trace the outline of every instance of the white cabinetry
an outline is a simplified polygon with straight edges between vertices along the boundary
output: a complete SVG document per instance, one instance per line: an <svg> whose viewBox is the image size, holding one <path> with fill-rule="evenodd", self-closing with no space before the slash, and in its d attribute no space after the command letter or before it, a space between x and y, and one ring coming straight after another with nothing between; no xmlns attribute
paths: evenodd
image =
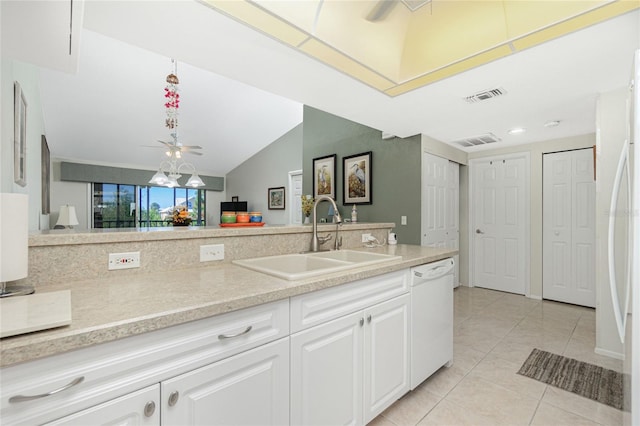
<svg viewBox="0 0 640 426"><path fill-rule="evenodd" d="M156 426L160 425L160 386L154 385L79 412L47 424L49 426L67 426L76 425L80 426L105 424L127 426Z"/></svg>
<svg viewBox="0 0 640 426"><path fill-rule="evenodd" d="M162 411L162 425L289 425L289 339L285 338L280 340L187 373L161 383L161 392L163 396Z"/></svg>
<svg viewBox="0 0 640 426"><path fill-rule="evenodd" d="M292 313L292 329L304 329L291 336L291 424L300 425L350 424L357 425L366 424L409 390L409 316L410 297L408 291L406 270L356 282L344 287L338 287L293 298L291 302L292 310L305 306L305 315L296 316L301 322L297 324ZM381 294L398 294L399 296L368 306L366 301L385 299ZM308 320L320 316L326 317L324 322L308 328L307 324L317 322ZM340 301L332 305L331 300Z"/></svg>
<svg viewBox="0 0 640 426"><path fill-rule="evenodd" d="M300 425L367 424L410 389L411 297L409 290L409 270L403 270L349 283L246 309L5 368L0 383L0 424L42 424L69 425L100 424L146 425ZM448 284L445 294L448 298L452 290Z"/></svg>
<svg viewBox="0 0 640 426"><path fill-rule="evenodd" d="M354 425L363 424L362 401L363 388L362 381L363 326L364 322L363 314L358 312L295 334L291 338L291 425Z"/></svg>
<svg viewBox="0 0 640 426"><path fill-rule="evenodd" d="M215 362L228 360L229 370L211 368L218 374L232 374L237 365L230 361L236 355L283 338L287 346L289 331L289 300L282 300L128 338L5 368L1 370L0 397L0 424L40 424L53 421L103 404L133 395L138 391L205 366L213 366ZM111 405L115 415L120 409ZM271 354L266 351L265 359L271 358ZM245 400L246 404L251 405L254 401Z"/></svg>
<svg viewBox="0 0 640 426"><path fill-rule="evenodd" d="M365 310L364 359L364 419L367 424L409 390L409 319L410 295L407 294L377 305Z"/></svg>

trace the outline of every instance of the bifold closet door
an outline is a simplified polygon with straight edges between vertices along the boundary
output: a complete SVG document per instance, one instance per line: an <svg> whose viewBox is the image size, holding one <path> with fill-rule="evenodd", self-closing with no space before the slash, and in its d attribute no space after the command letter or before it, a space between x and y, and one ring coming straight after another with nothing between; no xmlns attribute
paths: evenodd
<svg viewBox="0 0 640 426"><path fill-rule="evenodd" d="M428 153L423 153L422 212L422 230L421 245L429 247L459 249L459 164ZM454 280L454 288L459 284L459 277L458 254L454 258L455 263Z"/></svg>
<svg viewBox="0 0 640 426"><path fill-rule="evenodd" d="M543 167L543 298L595 308L595 184L593 178L593 153L591 149L584 149L548 154L544 154Z"/></svg>

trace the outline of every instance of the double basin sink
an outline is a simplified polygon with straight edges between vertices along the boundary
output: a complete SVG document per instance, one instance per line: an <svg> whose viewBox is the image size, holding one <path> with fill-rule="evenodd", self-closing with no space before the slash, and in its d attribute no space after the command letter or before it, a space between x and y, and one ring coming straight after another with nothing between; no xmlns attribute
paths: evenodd
<svg viewBox="0 0 640 426"><path fill-rule="evenodd" d="M351 250L330 251L272 256L240 260L234 260L233 264L288 280L298 280L369 265L402 259L401 256L388 255Z"/></svg>

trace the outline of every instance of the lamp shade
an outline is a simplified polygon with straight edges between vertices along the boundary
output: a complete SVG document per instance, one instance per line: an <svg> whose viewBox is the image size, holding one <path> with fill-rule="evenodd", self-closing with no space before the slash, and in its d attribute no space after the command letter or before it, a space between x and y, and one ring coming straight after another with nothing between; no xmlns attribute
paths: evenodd
<svg viewBox="0 0 640 426"><path fill-rule="evenodd" d="M28 196L25 194L1 193L0 196L0 282L13 281L27 277L28 273Z"/></svg>
<svg viewBox="0 0 640 426"><path fill-rule="evenodd" d="M56 225L67 226L73 226L79 224L76 214L75 206L69 205L62 205L60 209L59 217Z"/></svg>

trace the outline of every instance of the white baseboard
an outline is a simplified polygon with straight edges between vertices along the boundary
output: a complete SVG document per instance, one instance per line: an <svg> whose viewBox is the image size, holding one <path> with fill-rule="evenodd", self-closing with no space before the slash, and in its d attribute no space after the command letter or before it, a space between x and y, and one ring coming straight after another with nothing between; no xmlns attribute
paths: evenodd
<svg viewBox="0 0 640 426"><path fill-rule="evenodd" d="M603 349L596 347L594 351L597 354L624 361L625 357L624 354L616 352Z"/></svg>

